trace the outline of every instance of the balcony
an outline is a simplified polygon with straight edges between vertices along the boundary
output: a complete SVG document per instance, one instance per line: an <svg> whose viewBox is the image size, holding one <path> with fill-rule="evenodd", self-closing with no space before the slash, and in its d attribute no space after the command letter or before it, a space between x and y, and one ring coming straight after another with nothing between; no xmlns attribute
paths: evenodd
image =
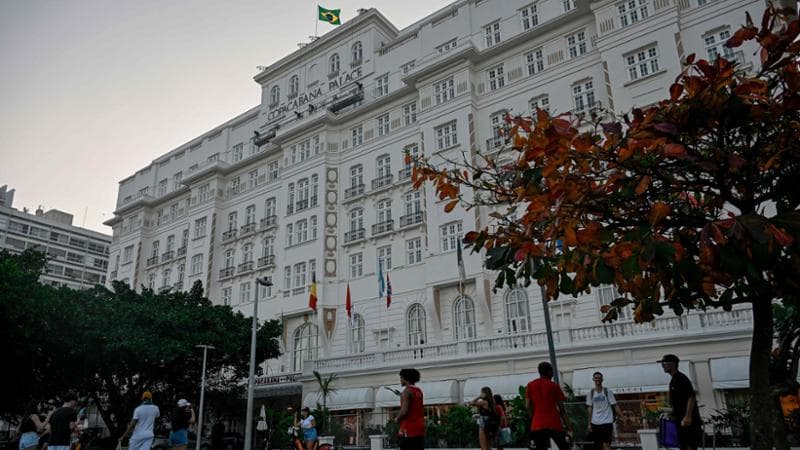
<svg viewBox="0 0 800 450"><path fill-rule="evenodd" d="M394 220L390 219L385 221L372 225L372 234L373 236L382 234L390 232L394 230Z"/></svg>
<svg viewBox="0 0 800 450"><path fill-rule="evenodd" d="M236 238L237 234L237 230L236 229L232 229L223 233L222 238L223 242L231 240Z"/></svg>
<svg viewBox="0 0 800 450"><path fill-rule="evenodd" d="M227 267L225 268L220 270L220 279L228 278L231 277L235 274L235 267Z"/></svg>
<svg viewBox="0 0 800 450"><path fill-rule="evenodd" d="M400 228L405 228L417 224L422 223L424 219L424 212L420 211L407 215L401 216L399 220L400 220Z"/></svg>
<svg viewBox="0 0 800 450"><path fill-rule="evenodd" d="M174 256L175 252L171 250L170 251L164 252L161 256L161 262L163 263L170 260L174 258Z"/></svg>
<svg viewBox="0 0 800 450"><path fill-rule="evenodd" d="M251 222L242 226L240 230L240 236L242 236L255 232L256 228L256 224L255 222Z"/></svg>
<svg viewBox="0 0 800 450"><path fill-rule="evenodd" d="M364 98L364 93L362 88L358 87L351 90L344 98L338 99L334 95L334 100L332 104L329 108L330 112L336 113L350 106L359 104Z"/></svg>
<svg viewBox="0 0 800 450"><path fill-rule="evenodd" d="M351 199L364 194L365 190L365 184L358 184L360 185L353 186L345 190L345 200Z"/></svg>
<svg viewBox="0 0 800 450"><path fill-rule="evenodd" d="M158 264L159 260L158 256L154 256L152 257L147 259L146 262L146 266L152 266Z"/></svg>
<svg viewBox="0 0 800 450"><path fill-rule="evenodd" d="M113 280L115 280L117 278L118 272L117 270L113 270L115 271L111 271L110 275L110 279Z"/></svg>
<svg viewBox="0 0 800 450"><path fill-rule="evenodd" d="M173 286L175 291L182 291L183 289L184 284L183 281L178 281Z"/></svg>
<svg viewBox="0 0 800 450"><path fill-rule="evenodd" d="M364 227L359 229L353 230L345 233L344 239L344 243L346 244L354 242L365 239L365 231Z"/></svg>
<svg viewBox="0 0 800 450"><path fill-rule="evenodd" d="M309 208L309 201L308 199L304 199L296 202L296 211L298 212Z"/></svg>
<svg viewBox="0 0 800 450"><path fill-rule="evenodd" d="M273 267L275 264L275 255L266 255L268 256L260 257L258 260L258 267L260 268Z"/></svg>
<svg viewBox="0 0 800 450"><path fill-rule="evenodd" d="M410 181L412 172L412 168L410 167L406 167L408 168L403 169L398 172L398 182Z"/></svg>
<svg viewBox="0 0 800 450"><path fill-rule="evenodd" d="M260 147L268 143L271 139L275 138L277 132L278 126L270 130L266 133L262 134L257 131L254 131L253 141L256 146Z"/></svg>
<svg viewBox="0 0 800 450"><path fill-rule="evenodd" d="M378 190L387 187L391 186L393 182L393 174L388 174L372 180L372 190Z"/></svg>
<svg viewBox="0 0 800 450"><path fill-rule="evenodd" d="M253 270L254 266L254 262L252 261L249 261L239 264L238 269L238 273L240 274L248 272Z"/></svg>
<svg viewBox="0 0 800 450"><path fill-rule="evenodd" d="M261 230L265 230L270 228L277 227L277 216L275 215L269 215L268 217L262 218L260 222L260 226Z"/></svg>
<svg viewBox="0 0 800 450"><path fill-rule="evenodd" d="M181 257L186 255L187 248L184 246L177 249L176 254L177 257Z"/></svg>
<svg viewBox="0 0 800 450"><path fill-rule="evenodd" d="M581 105L571 110L571 114L578 116L584 116L588 114L598 113L602 111L602 103L599 101L588 102L588 105Z"/></svg>
<svg viewBox="0 0 800 450"><path fill-rule="evenodd" d="M486 140L486 151L490 153L498 150L502 148L505 142L503 137L497 136Z"/></svg>

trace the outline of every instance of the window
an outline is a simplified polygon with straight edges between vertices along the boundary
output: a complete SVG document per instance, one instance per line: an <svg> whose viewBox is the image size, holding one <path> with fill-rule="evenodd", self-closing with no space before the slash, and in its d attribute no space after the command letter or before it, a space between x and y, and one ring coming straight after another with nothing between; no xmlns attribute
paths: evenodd
<svg viewBox="0 0 800 450"><path fill-rule="evenodd" d="M221 297L223 305L228 306L230 306L231 302L231 298L232 288L230 287L226 287L221 290Z"/></svg>
<svg viewBox="0 0 800 450"><path fill-rule="evenodd" d="M170 252L174 250L175 240L175 236L170 234L167 238L165 252Z"/></svg>
<svg viewBox="0 0 800 450"><path fill-rule="evenodd" d="M270 236L263 239L262 244L262 257L268 257L274 255L274 243L275 239L274 236Z"/></svg>
<svg viewBox="0 0 800 450"><path fill-rule="evenodd" d="M731 61L735 59L735 50L724 46L725 42L730 38L730 29L726 26L725 28L705 34L703 37L709 61L713 62L721 56Z"/></svg>
<svg viewBox="0 0 800 450"><path fill-rule="evenodd" d="M407 104L403 106L403 111L404 125L408 126L409 125L416 123L417 119L417 106L415 102L413 103Z"/></svg>
<svg viewBox="0 0 800 450"><path fill-rule="evenodd" d="M520 288L516 288L507 292L505 298L506 324L508 334L526 333L530 330L530 318L528 297L524 290Z"/></svg>
<svg viewBox="0 0 800 450"><path fill-rule="evenodd" d="M627 0L618 4L617 7L619 13L620 23L622 27L626 27L648 17L648 11L647 0Z"/></svg>
<svg viewBox="0 0 800 450"><path fill-rule="evenodd" d="M256 169L249 172L248 173L248 189L251 189L256 187L258 183L258 170Z"/></svg>
<svg viewBox="0 0 800 450"><path fill-rule="evenodd" d="M391 174L391 159L390 155L382 155L377 158L376 162L377 172L376 174L379 179L390 176Z"/></svg>
<svg viewBox="0 0 800 450"><path fill-rule="evenodd" d="M363 256L360 252L356 254L350 255L350 278L357 278L363 276Z"/></svg>
<svg viewBox="0 0 800 450"><path fill-rule="evenodd" d="M440 53L444 53L451 50L456 48L457 44L457 39L453 39L449 41L436 47L437 52Z"/></svg>
<svg viewBox="0 0 800 450"><path fill-rule="evenodd" d="M276 207L276 198L274 197L269 197L265 202L265 217L268 218L276 215L277 208Z"/></svg>
<svg viewBox="0 0 800 450"><path fill-rule="evenodd" d="M313 207L317 206L318 198L319 182L319 178L317 174L313 174L311 177L311 197L310 206Z"/></svg>
<svg viewBox="0 0 800 450"><path fill-rule="evenodd" d="M147 279L148 279L147 284L147 288L154 291L155 287L156 273L149 273Z"/></svg>
<svg viewBox="0 0 800 450"><path fill-rule="evenodd" d="M248 243L242 246L242 262L245 263L253 261L253 245L252 243Z"/></svg>
<svg viewBox="0 0 800 450"><path fill-rule="evenodd" d="M392 269L391 246L385 246L377 248L377 262L378 266L382 272L385 272Z"/></svg>
<svg viewBox="0 0 800 450"><path fill-rule="evenodd" d="M246 207L245 216L246 225L253 224L255 223L256 219L256 209L255 205L250 205Z"/></svg>
<svg viewBox="0 0 800 450"><path fill-rule="evenodd" d="M542 110L549 112L549 95L542 95L531 99L530 103L530 107L531 113L535 115L537 110L541 109Z"/></svg>
<svg viewBox="0 0 800 450"><path fill-rule="evenodd" d="M350 168L350 187L355 188L363 184L363 166L359 164Z"/></svg>
<svg viewBox="0 0 800 450"><path fill-rule="evenodd" d="M538 25L539 23L538 11L537 4L534 3L520 10L523 31L526 31Z"/></svg>
<svg viewBox="0 0 800 450"><path fill-rule="evenodd" d="M242 160L244 155L243 150L243 145L244 144L240 143L234 146L232 150L232 162L236 163Z"/></svg>
<svg viewBox="0 0 800 450"><path fill-rule="evenodd" d="M314 155L318 155L321 151L321 147L320 138L319 136L314 136L312 139L312 145L314 153Z"/></svg>
<svg viewBox="0 0 800 450"><path fill-rule="evenodd" d="M361 42L357 41L352 45L351 50L351 57L352 63L357 64L361 62L363 58L363 50Z"/></svg>
<svg viewBox="0 0 800 450"><path fill-rule="evenodd" d="M387 113L377 117L376 121L377 129L377 136L383 136L389 134L390 128L390 121L389 114Z"/></svg>
<svg viewBox="0 0 800 450"><path fill-rule="evenodd" d="M233 231L237 229L237 221L238 213L236 212L230 212L228 216L228 231Z"/></svg>
<svg viewBox="0 0 800 450"><path fill-rule="evenodd" d="M309 208L308 202L309 198L309 183L308 179L304 178L299 180L297 184L297 201L296 210L298 211Z"/></svg>
<svg viewBox="0 0 800 450"><path fill-rule="evenodd" d="M363 353L365 350L365 325L363 317L359 314L353 314L350 329L350 353Z"/></svg>
<svg viewBox="0 0 800 450"><path fill-rule="evenodd" d="M160 241L157 240L153 242L152 247L152 257L155 258L158 256L159 251ZM82 255L78 255L70 253L68 256L71 255L80 256L82 260Z"/></svg>
<svg viewBox="0 0 800 450"><path fill-rule="evenodd" d="M291 288L292 275L292 271L291 267L285 267L284 270L284 290L290 290Z"/></svg>
<svg viewBox="0 0 800 450"><path fill-rule="evenodd" d="M280 90L279 86L276 85L271 88L270 99L270 106L277 106L280 101Z"/></svg>
<svg viewBox="0 0 800 450"><path fill-rule="evenodd" d="M408 74L415 66L415 61L413 60L401 66L402 73L404 76Z"/></svg>
<svg viewBox="0 0 800 450"><path fill-rule="evenodd" d="M193 255L191 259L191 274L196 275L202 273L203 257L202 253L197 255Z"/></svg>
<svg viewBox="0 0 800 450"><path fill-rule="evenodd" d="M338 74L340 70L340 59L338 54L334 54L330 57L329 62L330 75Z"/></svg>
<svg viewBox="0 0 800 450"><path fill-rule="evenodd" d="M182 234L181 247L185 250L188 244L189 236L189 230L188 228L184 230L183 229Z"/></svg>
<svg viewBox="0 0 800 450"><path fill-rule="evenodd" d="M267 298L272 297L272 276L264 276L269 285L264 286L257 283L256 284L259 291L259 297L263 299Z"/></svg>
<svg viewBox="0 0 800 450"><path fill-rule="evenodd" d="M562 7L564 12L567 12L572 10L576 8L575 1L576 0L562 0Z"/></svg>
<svg viewBox="0 0 800 450"><path fill-rule="evenodd" d="M352 138L352 146L355 147L359 146L363 144L363 129L362 125L359 125L351 130Z"/></svg>
<svg viewBox="0 0 800 450"><path fill-rule="evenodd" d="M490 116L491 134L487 147L487 151L498 148L502 146L504 142L504 125L505 127L504 118L507 112L501 111Z"/></svg>
<svg viewBox="0 0 800 450"><path fill-rule="evenodd" d="M593 89L593 81L578 82L572 86L575 111L578 112L582 112L588 108L594 107L595 103L595 99Z"/></svg>
<svg viewBox="0 0 800 450"><path fill-rule="evenodd" d="M435 128L437 150L442 150L458 145L457 136L456 122L452 122Z"/></svg>
<svg viewBox="0 0 800 450"><path fill-rule="evenodd" d="M487 72L488 76L489 84L489 90L493 91L504 87L505 82L504 73L504 69L502 65L491 69Z"/></svg>
<svg viewBox="0 0 800 450"><path fill-rule="evenodd" d="M287 187L287 215L294 213L295 193L295 187L294 183L289 183Z"/></svg>
<svg viewBox="0 0 800 450"><path fill-rule="evenodd" d="M500 23L499 21L484 27L485 44L487 48L491 47L500 43L501 39L500 28Z"/></svg>
<svg viewBox="0 0 800 450"><path fill-rule="evenodd" d="M241 181L239 177L235 178L231 180L231 185L230 189L231 193L236 194L237 194L242 191L241 190Z"/></svg>
<svg viewBox="0 0 800 450"><path fill-rule="evenodd" d="M207 184L206 184L199 187L198 192L199 201L204 202L209 200L211 195L210 188L211 187Z"/></svg>
<svg viewBox="0 0 800 450"><path fill-rule="evenodd" d="M389 79L388 74L387 74L376 79L375 97L381 97L387 95L389 92Z"/></svg>
<svg viewBox="0 0 800 450"><path fill-rule="evenodd" d="M294 239L293 224L287 224L286 227L286 246L290 246L294 245Z"/></svg>
<svg viewBox="0 0 800 450"><path fill-rule="evenodd" d="M414 346L423 345L427 342L426 333L426 314L421 304L415 302L409 309L407 315L407 342L409 346Z"/></svg>
<svg viewBox="0 0 800 450"><path fill-rule="evenodd" d="M240 284L240 290L239 303L241 304L250 302L251 286L251 282L245 282Z"/></svg>
<svg viewBox="0 0 800 450"><path fill-rule="evenodd" d="M269 162L267 172L269 181L276 181L279 175L279 165L278 161L274 161L270 163Z"/></svg>
<svg viewBox="0 0 800 450"><path fill-rule="evenodd" d="M462 237L462 223L460 222L454 222L440 227L440 231L441 251L444 252L455 251L459 241Z"/></svg>
<svg viewBox="0 0 800 450"><path fill-rule="evenodd" d="M363 209L357 208L350 212L350 232L356 232L364 227L363 222Z"/></svg>
<svg viewBox="0 0 800 450"><path fill-rule="evenodd" d="M301 262L294 265L294 270L293 268L294 276L294 287L297 288L306 287L306 271L307 267L305 262Z"/></svg>
<svg viewBox="0 0 800 450"><path fill-rule="evenodd" d="M417 213L421 212L421 193L417 190L407 192L404 197L405 209L405 214L409 216Z"/></svg>
<svg viewBox="0 0 800 450"><path fill-rule="evenodd" d="M450 79L443 80L434 84L435 104L438 105L448 101L454 98L455 96L454 82L453 78L448 78Z"/></svg>
<svg viewBox="0 0 800 450"><path fill-rule="evenodd" d="M171 273L171 269L164 269L162 273L162 279L161 288L165 288L169 286L170 285Z"/></svg>
<svg viewBox="0 0 800 450"><path fill-rule="evenodd" d="M132 245L124 248L123 253L123 264L131 263L132 261L133 251L134 247Z"/></svg>
<svg viewBox="0 0 800 450"><path fill-rule="evenodd" d="M421 238L409 239L411 240L406 241L407 260L407 264L414 264L421 263L422 259Z"/></svg>
<svg viewBox="0 0 800 450"><path fill-rule="evenodd" d="M306 219L301 219L296 224L296 240L298 244L308 241L308 223Z"/></svg>
<svg viewBox="0 0 800 450"><path fill-rule="evenodd" d="M567 41L568 51L570 58L575 58L584 54L587 53L587 46L585 30L581 30L572 34L567 37Z"/></svg>
<svg viewBox="0 0 800 450"><path fill-rule="evenodd" d="M419 156L419 147L416 143L408 145L404 149L404 168L407 172L407 176L410 176L410 172L415 162ZM411 161L407 162L405 156L406 154L410 156Z"/></svg>
<svg viewBox="0 0 800 450"><path fill-rule="evenodd" d="M290 78L289 89L289 96L293 97L298 95L299 91L299 78L296 74Z"/></svg>
<svg viewBox="0 0 800 450"><path fill-rule="evenodd" d="M303 363L318 359L319 339L318 327L311 323L305 323L295 331L294 336L293 371L298 372L303 372Z"/></svg>
<svg viewBox="0 0 800 450"><path fill-rule="evenodd" d="M177 190L181 187L182 173L181 171L180 171L173 175L173 190Z"/></svg>
<svg viewBox="0 0 800 450"><path fill-rule="evenodd" d="M311 239L313 240L317 238L318 227L317 220L317 216L311 216L309 220L310 224L311 234Z"/></svg>
<svg viewBox="0 0 800 450"><path fill-rule="evenodd" d="M163 179L159 181L158 186L158 195L160 196L166 194L168 185L168 181L167 179Z"/></svg>
<svg viewBox="0 0 800 450"><path fill-rule="evenodd" d="M235 250L233 249L227 249L225 252L225 269L234 267L235 263Z"/></svg>
<svg viewBox="0 0 800 450"><path fill-rule="evenodd" d="M178 281L179 283L183 283L185 277L185 273L186 265L184 264L179 264L178 267Z"/></svg>
<svg viewBox="0 0 800 450"><path fill-rule="evenodd" d="M472 339L476 337L476 328L473 301L468 297L462 296L455 300L453 312L454 320L454 329L455 339L458 340Z"/></svg>
<svg viewBox="0 0 800 450"><path fill-rule="evenodd" d="M605 305L609 305L614 300L622 296L617 289L615 285L602 285L597 288L597 296L600 306ZM619 310L618 311L618 320L632 320L632 316L631 305L627 305ZM601 317L604 316L601 312Z"/></svg>
<svg viewBox="0 0 800 450"><path fill-rule="evenodd" d="M299 162L305 161L311 157L310 140L305 140L298 144Z"/></svg>
<svg viewBox="0 0 800 450"><path fill-rule="evenodd" d="M541 72L545 69L545 64L543 54L543 50L541 47L530 52L525 55L528 74L530 76Z"/></svg>
<svg viewBox="0 0 800 450"><path fill-rule="evenodd" d="M654 46L640 50L625 56L626 63L630 80L636 80L658 72L659 70L658 52L656 47Z"/></svg>

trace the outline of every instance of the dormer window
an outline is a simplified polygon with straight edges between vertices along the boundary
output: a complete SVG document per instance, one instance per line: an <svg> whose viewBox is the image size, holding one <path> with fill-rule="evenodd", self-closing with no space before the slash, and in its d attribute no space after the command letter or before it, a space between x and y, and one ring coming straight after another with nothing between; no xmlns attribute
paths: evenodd
<svg viewBox="0 0 800 450"><path fill-rule="evenodd" d="M294 97L298 95L299 91L299 78L296 74L290 78L289 93L289 97Z"/></svg>
<svg viewBox="0 0 800 450"><path fill-rule="evenodd" d="M351 50L352 60L352 64L355 65L360 64L363 58L363 49L360 41L354 43Z"/></svg>
<svg viewBox="0 0 800 450"><path fill-rule="evenodd" d="M277 106L280 101L280 89L278 85L272 87L270 95L270 106Z"/></svg>
<svg viewBox="0 0 800 450"><path fill-rule="evenodd" d="M333 75L338 74L340 70L340 59L338 54L334 54L329 58L330 74Z"/></svg>

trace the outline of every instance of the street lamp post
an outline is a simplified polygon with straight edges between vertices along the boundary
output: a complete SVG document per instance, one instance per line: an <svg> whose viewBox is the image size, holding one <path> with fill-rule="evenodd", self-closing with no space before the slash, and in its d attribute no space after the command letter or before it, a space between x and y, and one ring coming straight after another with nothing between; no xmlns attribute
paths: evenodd
<svg viewBox="0 0 800 450"><path fill-rule="evenodd" d="M196 450L200 450L203 423L204 403L205 376L206 372L207 353L209 349L215 349L215 347L210 345L196 345L195 348L203 348L203 359L201 379L201 389L199 407L199 414L197 426Z"/></svg>
<svg viewBox="0 0 800 450"><path fill-rule="evenodd" d="M553 368L555 383L560 385L559 376L554 345L553 333L551 324L549 306L546 300L546 289L544 285L540 287L543 309L543 315L545 324L548 346L550 362ZM536 260L532 258L530 262L531 266L531 273L534 273L537 269Z"/></svg>
<svg viewBox="0 0 800 450"><path fill-rule="evenodd" d="M253 305L250 358L248 385L246 418L245 425L245 433L244 450L252 450L253 428L252 420L254 393L256 348L256 341L258 318L257 320L259 286L272 286L272 282L266 278L256 278L256 290Z"/></svg>

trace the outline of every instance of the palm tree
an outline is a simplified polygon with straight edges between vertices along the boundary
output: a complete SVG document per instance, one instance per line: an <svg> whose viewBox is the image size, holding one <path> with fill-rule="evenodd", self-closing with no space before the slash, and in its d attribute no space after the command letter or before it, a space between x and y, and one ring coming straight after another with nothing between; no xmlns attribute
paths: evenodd
<svg viewBox="0 0 800 450"><path fill-rule="evenodd" d="M325 377L314 369L313 374L318 384L320 394L322 398L322 428L324 433L328 428L328 419L327 400L329 395L336 392L338 390L332 386L337 378L336 374L332 373Z"/></svg>

